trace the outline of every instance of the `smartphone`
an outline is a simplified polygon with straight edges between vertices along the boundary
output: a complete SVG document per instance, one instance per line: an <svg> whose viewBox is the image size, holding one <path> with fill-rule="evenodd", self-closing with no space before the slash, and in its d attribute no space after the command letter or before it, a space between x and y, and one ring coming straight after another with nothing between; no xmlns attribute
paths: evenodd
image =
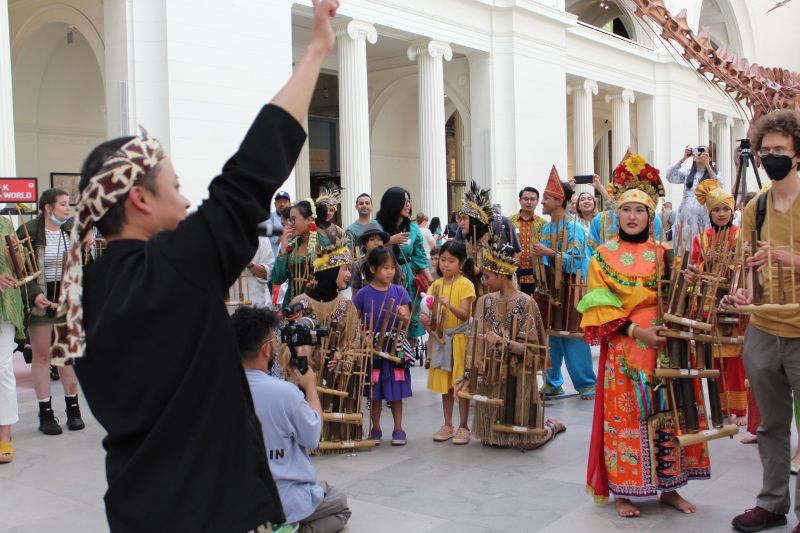
<svg viewBox="0 0 800 533"><path fill-rule="evenodd" d="M573 177L576 184L592 184L593 182L593 175L577 175Z"/></svg>

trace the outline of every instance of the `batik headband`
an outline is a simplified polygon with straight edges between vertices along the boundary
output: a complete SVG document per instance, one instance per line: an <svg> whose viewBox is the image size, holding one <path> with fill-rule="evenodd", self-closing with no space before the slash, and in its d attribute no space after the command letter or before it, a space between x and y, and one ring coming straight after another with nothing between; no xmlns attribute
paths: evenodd
<svg viewBox="0 0 800 533"><path fill-rule="evenodd" d="M83 356L85 348L85 332L83 324L82 296L83 290L83 251L94 236L92 230L97 222L105 216L111 208L118 204L141 179L156 167L164 157L163 147L141 127L141 135L130 140L104 161L101 169L91 177L87 186L79 195L76 218L70 237L70 247L63 272L61 296L54 331L54 342L50 353L52 364L62 365L72 359Z"/></svg>

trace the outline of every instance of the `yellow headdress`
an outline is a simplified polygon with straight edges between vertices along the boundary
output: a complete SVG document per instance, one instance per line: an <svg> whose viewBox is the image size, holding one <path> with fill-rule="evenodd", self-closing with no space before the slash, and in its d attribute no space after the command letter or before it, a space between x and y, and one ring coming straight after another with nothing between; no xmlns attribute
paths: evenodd
<svg viewBox="0 0 800 533"><path fill-rule="evenodd" d="M318 251L317 256L313 263L315 273L330 269L337 268L344 265L348 265L352 263L352 257L345 241L341 240L335 244L324 248Z"/></svg>
<svg viewBox="0 0 800 533"><path fill-rule="evenodd" d="M499 205L491 203L490 193L490 189L481 189L476 182L472 179L470 189L465 192L461 208L459 213L475 219L487 225L493 216L500 213Z"/></svg>
<svg viewBox="0 0 800 533"><path fill-rule="evenodd" d="M713 179L705 179L697 186L695 194L698 201L701 205L705 205L709 212L720 205L727 205L733 211L735 207L734 197L722 188L718 181Z"/></svg>
<svg viewBox="0 0 800 533"><path fill-rule="evenodd" d="M514 255L514 249L509 245L497 237L493 236L490 240L490 245L483 249L482 267L496 274L509 277L513 277L517 270L518 260Z"/></svg>

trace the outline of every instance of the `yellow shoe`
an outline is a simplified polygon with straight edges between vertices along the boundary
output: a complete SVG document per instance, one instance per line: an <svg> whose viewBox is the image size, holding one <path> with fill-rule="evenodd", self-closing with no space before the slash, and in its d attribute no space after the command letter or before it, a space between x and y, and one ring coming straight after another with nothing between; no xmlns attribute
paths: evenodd
<svg viewBox="0 0 800 533"><path fill-rule="evenodd" d="M12 462L15 453L13 447L13 442L9 441L0 441L0 464L4 463L8 463Z"/></svg>

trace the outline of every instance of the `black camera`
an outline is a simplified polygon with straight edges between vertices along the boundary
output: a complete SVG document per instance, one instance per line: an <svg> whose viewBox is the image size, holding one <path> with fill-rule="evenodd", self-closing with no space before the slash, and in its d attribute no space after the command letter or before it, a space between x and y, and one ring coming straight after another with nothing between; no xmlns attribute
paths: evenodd
<svg viewBox="0 0 800 533"><path fill-rule="evenodd" d="M287 322L281 330L281 340L290 350L292 364L296 367L301 374L305 374L308 369L308 362L307 357L298 357L296 347L301 346L311 346L318 345L320 339L329 335L329 328L320 326L311 317L302 317L296 320Z"/></svg>
<svg viewBox="0 0 800 533"><path fill-rule="evenodd" d="M740 145L739 146L742 152L747 153L751 151L752 147L751 142L749 138L745 138L739 140Z"/></svg>

